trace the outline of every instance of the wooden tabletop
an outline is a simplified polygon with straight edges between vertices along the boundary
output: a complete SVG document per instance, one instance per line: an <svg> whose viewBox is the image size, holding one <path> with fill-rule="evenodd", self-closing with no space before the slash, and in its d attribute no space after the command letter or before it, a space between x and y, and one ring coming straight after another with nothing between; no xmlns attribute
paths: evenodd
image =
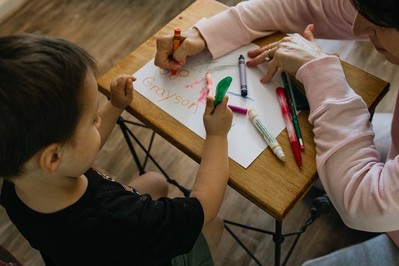
<svg viewBox="0 0 399 266"><path fill-rule="evenodd" d="M268 147L247 169L230 159L230 174L229 185L248 199L278 220L281 221L310 188L316 179L317 175L315 160L315 146L313 140L312 127L307 120L308 112L302 111L298 117L302 132L305 146L305 150L302 154L303 168L299 170L292 155L290 144L285 130L276 138L286 153L286 163L281 162ZM109 85L112 79L122 73L133 74L153 58L156 52L156 38L161 35L173 33L174 27L180 27L183 32L192 26L203 17L209 17L226 9L225 5L213 0L197 0L163 28L105 74L98 79L99 89L104 95L109 96ZM134 100L126 110L129 112L171 143L196 161L200 162L203 144L204 140L185 126L151 102L139 93L135 91ZM370 110L374 110L377 104L390 88L388 83L369 74L355 67L343 62L344 69L348 80L353 89L365 100ZM283 34L277 34L254 42L261 45L272 42L281 38Z"/></svg>

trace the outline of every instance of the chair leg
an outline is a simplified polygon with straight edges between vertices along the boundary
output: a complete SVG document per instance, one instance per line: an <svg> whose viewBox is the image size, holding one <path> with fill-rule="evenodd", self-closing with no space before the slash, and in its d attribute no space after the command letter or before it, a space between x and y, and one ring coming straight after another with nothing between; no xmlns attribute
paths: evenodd
<svg viewBox="0 0 399 266"><path fill-rule="evenodd" d="M121 117L120 116L117 122L121 130L127 144L136 164L139 170L140 174L144 174L146 165L149 159L152 161L165 177L167 181L171 184L175 186L183 193L185 197L189 197L191 191L188 189L182 186L175 180L169 177L169 176L166 172L151 155L150 153L153 143L155 137L155 133L153 130L149 145L146 148L126 125L130 124L147 128L150 130L147 126L137 123L126 120ZM133 145L132 140L145 152L146 156L143 163L141 162Z"/></svg>

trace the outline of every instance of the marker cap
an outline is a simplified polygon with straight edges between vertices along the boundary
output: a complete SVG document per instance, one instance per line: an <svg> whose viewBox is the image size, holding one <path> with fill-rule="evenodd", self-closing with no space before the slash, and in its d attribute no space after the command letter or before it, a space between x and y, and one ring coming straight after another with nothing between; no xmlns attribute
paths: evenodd
<svg viewBox="0 0 399 266"><path fill-rule="evenodd" d="M255 111L254 109L249 109L248 111L248 115L251 120L256 116L258 115Z"/></svg>
<svg viewBox="0 0 399 266"><path fill-rule="evenodd" d="M285 155L281 147L282 146L276 146L273 148L273 152L281 161L285 161Z"/></svg>

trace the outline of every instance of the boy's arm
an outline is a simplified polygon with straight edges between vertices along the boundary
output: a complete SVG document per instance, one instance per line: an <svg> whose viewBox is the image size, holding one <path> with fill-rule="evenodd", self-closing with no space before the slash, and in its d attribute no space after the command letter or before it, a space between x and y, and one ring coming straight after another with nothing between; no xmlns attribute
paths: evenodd
<svg viewBox="0 0 399 266"><path fill-rule="evenodd" d="M119 117L124 110L131 102L133 98L133 82L135 78L129 75L121 75L116 78L111 84L110 89L111 92L110 101L105 104L99 111L99 114L101 118L101 124L99 128L99 132L101 137L101 146L105 143L109 136L111 132Z"/></svg>
<svg viewBox="0 0 399 266"><path fill-rule="evenodd" d="M98 130L100 134L101 138L101 146L103 146L112 131L113 128L116 123L119 116L120 116L124 109L122 109L118 108L113 105L112 105L111 101L109 101L100 109L99 114L101 118L101 124Z"/></svg>
<svg viewBox="0 0 399 266"><path fill-rule="evenodd" d="M192 191L191 196L199 199L204 211L204 224L213 219L218 213L223 199L229 176L229 166L227 152L227 138L211 135L206 138L200 166L197 174L195 183Z"/></svg>
<svg viewBox="0 0 399 266"><path fill-rule="evenodd" d="M205 224L217 216L223 199L229 176L228 145L227 134L231 126L232 118L231 110L227 106L228 97L225 97L221 104L217 106L214 113L212 115L211 113L213 109L213 100L210 98L207 99L207 105L204 116L204 122L207 133L204 145L202 157L200 165L192 191L191 196L197 198L201 203L204 213L204 224Z"/></svg>

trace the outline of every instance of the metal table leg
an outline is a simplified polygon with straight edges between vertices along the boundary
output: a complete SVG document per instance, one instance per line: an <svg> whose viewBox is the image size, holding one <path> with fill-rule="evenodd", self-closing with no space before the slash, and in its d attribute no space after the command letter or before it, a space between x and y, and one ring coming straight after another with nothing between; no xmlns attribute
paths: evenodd
<svg viewBox="0 0 399 266"><path fill-rule="evenodd" d="M245 245L239 238L227 225L231 225L266 234L271 235L275 244L275 266L286 265L302 233L304 233L309 225L311 225L321 214L328 213L331 208L331 204L327 196L323 194L323 196L316 197L313 201L313 205L310 216L302 227L298 231L285 234L283 234L282 229L282 222L275 220L275 231L273 232L230 221L228 220L224 220L226 229L232 236L237 242L247 253L258 265L262 265L258 259L255 256ZM285 238L291 236L297 236L294 242L290 248L282 264L281 263L281 255L282 243L284 242Z"/></svg>

